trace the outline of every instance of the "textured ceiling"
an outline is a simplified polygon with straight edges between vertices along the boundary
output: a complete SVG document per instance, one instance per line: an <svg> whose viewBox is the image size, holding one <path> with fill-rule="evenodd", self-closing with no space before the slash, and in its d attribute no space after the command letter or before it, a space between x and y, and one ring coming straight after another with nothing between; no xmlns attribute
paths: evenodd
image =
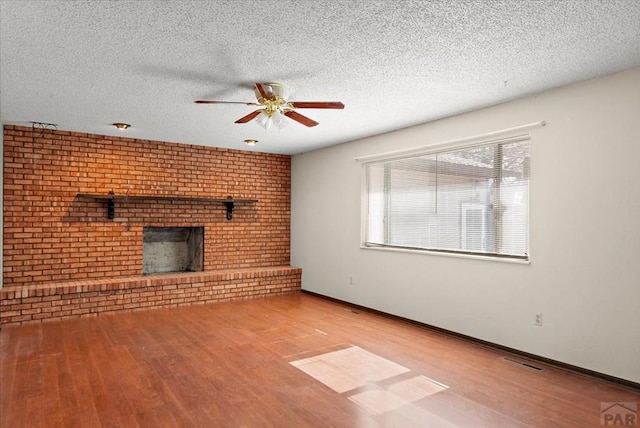
<svg viewBox="0 0 640 428"><path fill-rule="evenodd" d="M294 154L393 130L514 99L566 84L640 66L640 0L619 0L389 1L361 0L268 1L14 1L0 0L0 102L2 123L30 125L29 121L56 123L58 129L269 152ZM196 98L255 102L252 86L253 82L280 82L291 86L294 100L343 101L345 110L297 110L321 123L312 129L293 122L283 129L264 130L254 123L234 124L237 119L251 112L253 107L242 105L196 105ZM133 127L122 133L109 125L114 122L129 122ZM246 139L260 140L252 149L242 142Z"/></svg>

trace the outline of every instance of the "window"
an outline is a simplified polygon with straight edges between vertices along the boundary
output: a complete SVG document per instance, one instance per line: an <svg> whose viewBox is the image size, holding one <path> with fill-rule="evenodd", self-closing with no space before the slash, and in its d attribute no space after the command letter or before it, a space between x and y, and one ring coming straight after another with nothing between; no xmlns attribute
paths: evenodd
<svg viewBox="0 0 640 428"><path fill-rule="evenodd" d="M487 144L372 162L364 164L365 184L365 209L364 245L370 247L386 247L481 255L528 260L529 200L529 137L517 137Z"/></svg>

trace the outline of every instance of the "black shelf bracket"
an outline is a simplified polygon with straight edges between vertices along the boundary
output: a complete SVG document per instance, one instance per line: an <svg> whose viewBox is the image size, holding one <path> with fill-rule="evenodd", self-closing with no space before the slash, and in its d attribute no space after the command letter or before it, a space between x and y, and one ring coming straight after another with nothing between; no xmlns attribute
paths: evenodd
<svg viewBox="0 0 640 428"><path fill-rule="evenodd" d="M235 202L231 196L228 196L228 201L225 201L224 204L226 207L226 216L227 220L231 221L233 217L233 213L235 206Z"/></svg>
<svg viewBox="0 0 640 428"><path fill-rule="evenodd" d="M107 218L113 220L115 217L115 195L113 191L109 191L109 197L107 201Z"/></svg>
<svg viewBox="0 0 640 428"><path fill-rule="evenodd" d="M57 130L57 124L31 121L32 135L32 142L35 142L36 138L41 138L44 134L46 130ZM39 130L39 133L36 137L36 130Z"/></svg>

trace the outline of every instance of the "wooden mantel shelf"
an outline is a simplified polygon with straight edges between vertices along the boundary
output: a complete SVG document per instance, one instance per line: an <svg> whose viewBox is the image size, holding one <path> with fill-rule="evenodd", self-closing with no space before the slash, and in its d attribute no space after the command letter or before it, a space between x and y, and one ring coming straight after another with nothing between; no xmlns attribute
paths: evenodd
<svg viewBox="0 0 640 428"><path fill-rule="evenodd" d="M187 202L220 203L224 204L227 210L226 216L227 220L231 220L233 216L233 212L236 204L252 204L259 201L256 199L240 199L229 196L225 198L195 197L189 197L173 195L132 195L128 194L122 195L116 195L113 191L106 194L77 193L76 198L80 199L107 200L107 216L110 220L115 218L115 202L118 201L126 202L131 201L141 201L166 200Z"/></svg>

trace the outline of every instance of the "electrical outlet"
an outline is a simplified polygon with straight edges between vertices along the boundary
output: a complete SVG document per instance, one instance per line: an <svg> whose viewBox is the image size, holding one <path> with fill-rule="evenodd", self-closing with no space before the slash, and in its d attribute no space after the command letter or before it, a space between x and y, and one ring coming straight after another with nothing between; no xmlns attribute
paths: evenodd
<svg viewBox="0 0 640 428"><path fill-rule="evenodd" d="M349 284L352 285L354 285L354 280L353 276L350 276L349 280Z"/></svg>
<svg viewBox="0 0 640 428"><path fill-rule="evenodd" d="M542 313L536 313L535 316L534 325L537 326L542 326L543 324L543 318Z"/></svg>

